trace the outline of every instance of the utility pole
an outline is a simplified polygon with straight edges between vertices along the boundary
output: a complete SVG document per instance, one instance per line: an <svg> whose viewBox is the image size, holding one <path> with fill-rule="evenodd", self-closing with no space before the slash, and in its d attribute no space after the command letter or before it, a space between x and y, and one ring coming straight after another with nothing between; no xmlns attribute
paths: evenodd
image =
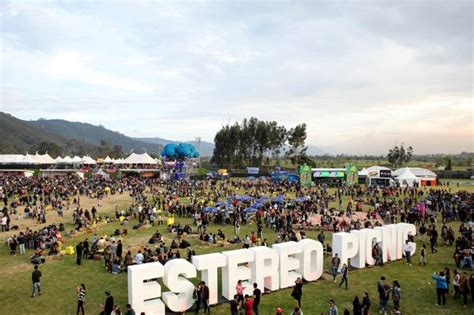
<svg viewBox="0 0 474 315"><path fill-rule="evenodd" d="M200 169L201 163L200 165L201 158L200 147L201 137L196 137L197 146L197 150L199 154L198 159L198 166Z"/></svg>

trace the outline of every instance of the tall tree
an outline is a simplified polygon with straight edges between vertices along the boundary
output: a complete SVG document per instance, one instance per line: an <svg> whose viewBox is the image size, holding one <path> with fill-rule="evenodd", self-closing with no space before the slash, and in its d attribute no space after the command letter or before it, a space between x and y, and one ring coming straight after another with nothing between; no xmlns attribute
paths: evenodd
<svg viewBox="0 0 474 315"><path fill-rule="evenodd" d="M389 163L396 167L402 166L403 165L407 163L411 160L413 154L413 150L412 146L408 146L405 150L404 144L402 143L399 148L396 144L392 149L390 149L388 154L387 156Z"/></svg>
<svg viewBox="0 0 474 315"><path fill-rule="evenodd" d="M306 124L304 123L299 125L298 125L290 130L288 134L288 144L290 145L290 149L288 155L291 159L294 164L298 165L301 156L305 156L307 148L305 145L305 141L307 136L306 131Z"/></svg>

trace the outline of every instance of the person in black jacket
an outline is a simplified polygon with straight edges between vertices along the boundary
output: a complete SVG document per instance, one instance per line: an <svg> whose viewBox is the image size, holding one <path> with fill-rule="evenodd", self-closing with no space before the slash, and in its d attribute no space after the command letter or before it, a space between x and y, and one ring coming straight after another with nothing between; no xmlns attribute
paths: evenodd
<svg viewBox="0 0 474 315"><path fill-rule="evenodd" d="M356 296L353 301L353 314L356 315L362 315L362 306L361 304L358 296Z"/></svg>
<svg viewBox="0 0 474 315"><path fill-rule="evenodd" d="M83 253L83 246L82 242L79 242L76 246L76 251L77 259L76 261L77 265L81 265L81 261Z"/></svg>
<svg viewBox="0 0 474 315"><path fill-rule="evenodd" d="M209 301L209 294L210 296L209 288L206 284L205 281L201 281L201 287L200 292L201 298L201 302L203 305L205 313L206 313L210 314Z"/></svg>
<svg viewBox="0 0 474 315"><path fill-rule="evenodd" d="M87 259L89 255L89 243L87 237L83 242L83 253L82 257L83 259Z"/></svg>
<svg viewBox="0 0 474 315"><path fill-rule="evenodd" d="M105 305L101 304L100 305L101 308L103 308L103 311L99 314L102 315L111 315L112 312L114 308L114 299L110 292L106 290L105 295L106 293L106 298Z"/></svg>
<svg viewBox="0 0 474 315"><path fill-rule="evenodd" d="M296 281L292 291L291 296L298 301L298 307L301 308L302 289L302 284L303 286L302 280L299 276Z"/></svg>

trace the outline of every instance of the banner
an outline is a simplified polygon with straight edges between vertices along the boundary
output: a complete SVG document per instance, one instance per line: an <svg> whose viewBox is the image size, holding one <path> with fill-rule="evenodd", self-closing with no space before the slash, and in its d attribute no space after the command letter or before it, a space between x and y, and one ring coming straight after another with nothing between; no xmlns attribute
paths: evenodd
<svg viewBox="0 0 474 315"><path fill-rule="evenodd" d="M304 187L311 187L312 183L311 171L311 167L306 164L300 166L300 171L299 169L300 177L300 185Z"/></svg>

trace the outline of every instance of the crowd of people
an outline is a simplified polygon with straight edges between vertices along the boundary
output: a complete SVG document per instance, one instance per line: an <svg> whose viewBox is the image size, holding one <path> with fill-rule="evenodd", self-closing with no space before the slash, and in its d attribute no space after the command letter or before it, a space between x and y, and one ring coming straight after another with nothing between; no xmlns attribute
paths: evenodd
<svg viewBox="0 0 474 315"><path fill-rule="evenodd" d="M455 298L462 298L467 303L466 297L474 292L472 279L466 272L474 268L472 229L466 222L473 219L472 195L465 191L452 192L448 189L397 188L368 187L356 185L337 187L334 191L323 184L309 189L298 186L264 181L254 182L243 179L174 181L136 177L119 179L91 178L82 179L72 176L54 178L3 177L0 192L3 208L0 212L2 231L15 231L7 240L11 255L25 255L27 249L35 251L30 260L36 265L45 261L45 256L60 254L63 237L76 234L102 222L120 222L121 227L111 236L93 236L91 240L85 238L75 246L78 266L83 259L102 260L107 271L114 275L127 270L127 266L158 261L163 263L176 258L191 259L195 252L191 244L193 238L205 245L221 243L238 244L244 248L261 245L268 246L268 238L274 243L304 239L308 230L319 230L318 238L327 253L332 254L331 246L325 243L325 231L347 231L400 222L417 224L419 232L417 240L423 242L427 236L432 254L437 253L440 236L443 246L454 246L453 258L459 271L455 289ZM134 249L125 248L122 239L126 237L129 229L151 227L163 227L173 238L166 240L158 229L151 235L148 242ZM380 300L379 311L386 312L390 295L393 301L392 314L400 311L400 284L395 279L390 286L381 278L377 285ZM232 313L235 309L257 314L262 292L247 296L241 293L236 285L236 303L230 303ZM132 199L128 208L116 209L114 214L102 214L101 209L107 196L126 193ZM340 275L339 286L348 289L350 268L346 265L341 266L336 252L331 261L331 271L334 283ZM208 287L202 282L197 285L194 297L196 310L208 310ZM73 232L66 231L64 224L47 224L46 211L54 211L62 221L65 213L72 215ZM371 302L366 291L362 298L356 297L353 302L353 314L369 314ZM297 302L293 314L303 314L301 302L303 282L300 278L290 294ZM383 265L381 247L376 242L371 251L377 265ZM166 219L171 216L191 219L189 224L166 224ZM22 231L10 222L27 222L42 226L36 229L27 228ZM443 276L449 288L449 277L444 271L432 276L443 289ZM427 252L423 243L419 264L427 265ZM250 224L255 231L241 236L241 227ZM336 303L332 300L327 314L338 314ZM89 208L82 206L85 198L93 199L94 205ZM438 304L442 305L445 300L442 290L438 290ZM233 235L224 235L224 226L232 226ZM462 221L457 232L453 228L452 221ZM317 225L312 219L317 216L321 219ZM211 232L210 226L219 228L217 232ZM264 229L273 233L264 236ZM343 208L343 199L348 201Z"/></svg>

